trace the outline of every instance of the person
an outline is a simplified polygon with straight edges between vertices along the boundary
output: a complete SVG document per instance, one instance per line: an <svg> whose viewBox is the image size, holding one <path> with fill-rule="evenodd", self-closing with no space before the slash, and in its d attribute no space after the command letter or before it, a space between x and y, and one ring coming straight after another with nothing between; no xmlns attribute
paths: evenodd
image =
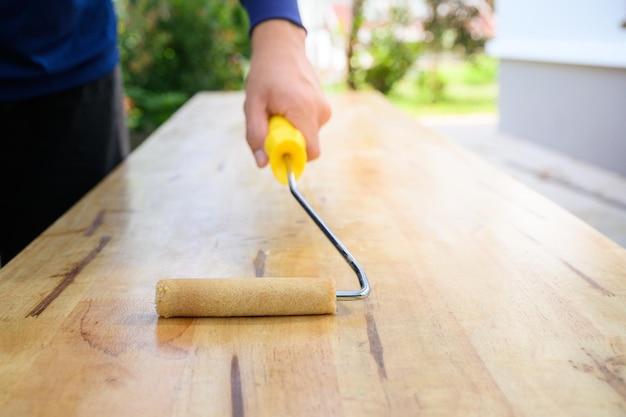
<svg viewBox="0 0 626 417"><path fill-rule="evenodd" d="M116 20L112 0L28 0L22 1L0 0L0 168L0 265L5 264L111 171L129 153L128 136L124 120L122 85L116 38ZM282 114L305 135L309 159L316 159L319 154L318 130L330 118L330 108L324 97L312 67L305 55L305 30L302 24L296 0L241 0L250 17L252 54L245 92L246 138L257 165L262 168L269 163L263 149L269 115Z"/></svg>

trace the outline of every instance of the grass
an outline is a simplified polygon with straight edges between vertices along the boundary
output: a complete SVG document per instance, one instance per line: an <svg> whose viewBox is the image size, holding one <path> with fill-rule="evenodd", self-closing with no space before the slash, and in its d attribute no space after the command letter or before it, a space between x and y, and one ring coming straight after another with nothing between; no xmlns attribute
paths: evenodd
<svg viewBox="0 0 626 417"><path fill-rule="evenodd" d="M457 63L442 64L439 71L440 79L446 84L439 100L433 101L431 93L419 82L424 73L417 71L409 74L393 88L387 97L393 103L404 110L416 115L491 113L496 112L497 96L497 63L495 59L484 56L479 56L473 59ZM326 90L336 92L346 88L343 86L333 85Z"/></svg>
<svg viewBox="0 0 626 417"><path fill-rule="evenodd" d="M409 74L393 88L388 97L393 103L407 111L416 115L435 114L453 114L492 113L496 111L497 97L497 60L484 56L479 56L472 60L442 65L439 74L445 85L441 97L434 102L431 93L420 84L420 72Z"/></svg>

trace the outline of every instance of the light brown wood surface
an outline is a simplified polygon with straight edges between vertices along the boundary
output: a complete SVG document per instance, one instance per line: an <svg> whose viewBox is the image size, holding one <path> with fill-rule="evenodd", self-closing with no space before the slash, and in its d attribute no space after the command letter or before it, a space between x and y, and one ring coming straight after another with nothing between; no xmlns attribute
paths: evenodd
<svg viewBox="0 0 626 417"><path fill-rule="evenodd" d="M257 171L244 141L243 96L239 94L198 94L113 173L0 272L0 415L5 416L604 416L626 416L626 252L575 217L480 160L426 130L375 94L333 97L334 117L322 134L323 158L308 165L300 182L301 190L362 263L374 287L369 300L339 303L337 316L206 319L157 319L153 303L155 282L165 277L324 276L335 278L339 289L356 287L355 276L285 189L273 179L269 170Z"/></svg>

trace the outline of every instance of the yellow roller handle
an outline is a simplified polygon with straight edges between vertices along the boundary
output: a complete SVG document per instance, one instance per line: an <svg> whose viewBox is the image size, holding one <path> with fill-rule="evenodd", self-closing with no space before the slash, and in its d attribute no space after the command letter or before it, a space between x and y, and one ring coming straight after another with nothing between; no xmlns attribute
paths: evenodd
<svg viewBox="0 0 626 417"><path fill-rule="evenodd" d="M290 156L291 168L297 179L303 171L307 161L306 144L305 140L301 132L292 125L288 120L281 116L272 116L269 121L268 132L265 143L265 151L268 156L270 165L274 175L279 182L286 185L288 183L287 174L287 170L284 158L286 156Z"/></svg>

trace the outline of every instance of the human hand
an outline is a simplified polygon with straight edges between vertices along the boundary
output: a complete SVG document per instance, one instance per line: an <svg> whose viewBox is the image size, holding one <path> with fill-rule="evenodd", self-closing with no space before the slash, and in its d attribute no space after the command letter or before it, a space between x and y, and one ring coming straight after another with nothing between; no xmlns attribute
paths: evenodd
<svg viewBox="0 0 626 417"><path fill-rule="evenodd" d="M252 54L250 71L246 83L246 96L244 108L246 119L246 139L252 151L258 167L267 166L268 158L264 150L264 144L268 127L268 118L273 115L282 115L292 123L304 135L307 145L307 155L309 160L316 159L320 153L318 131L331 117L331 109L325 98L313 69L305 54L305 30L284 20L268 20L257 25L252 32Z"/></svg>

